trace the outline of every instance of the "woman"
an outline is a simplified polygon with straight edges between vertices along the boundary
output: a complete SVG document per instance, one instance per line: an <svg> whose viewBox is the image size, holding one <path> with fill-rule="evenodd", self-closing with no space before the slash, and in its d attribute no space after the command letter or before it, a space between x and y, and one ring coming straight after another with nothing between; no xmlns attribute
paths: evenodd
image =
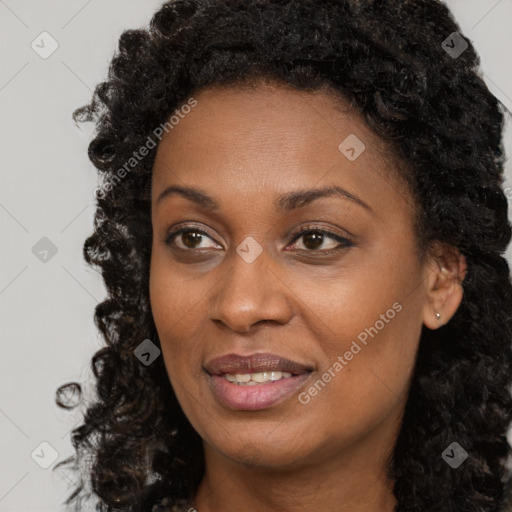
<svg viewBox="0 0 512 512"><path fill-rule="evenodd" d="M75 112L75 119L98 124L88 153L100 175L94 233L85 241L84 258L102 272L109 295L96 309L95 320L107 343L92 359L98 394L72 438L84 480L68 501L78 503L90 493L100 510L297 511L507 511L505 494L509 484L507 430L512 419L511 380L512 287L504 252L512 236L503 189L502 107L478 75L478 58L445 6L436 0L380 1L175 0L162 5L147 30L129 30L122 35L106 81L98 85L91 103Z"/></svg>

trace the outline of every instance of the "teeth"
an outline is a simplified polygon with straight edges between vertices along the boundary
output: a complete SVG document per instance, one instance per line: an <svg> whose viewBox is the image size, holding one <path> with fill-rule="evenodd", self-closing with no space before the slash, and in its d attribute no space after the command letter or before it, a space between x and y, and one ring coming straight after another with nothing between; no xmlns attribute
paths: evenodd
<svg viewBox="0 0 512 512"><path fill-rule="evenodd" d="M293 375L289 372L273 371L268 372L264 372L245 374L224 374L225 379L232 383L236 383L239 385L255 385L259 383L275 381L280 380L284 378L289 378Z"/></svg>

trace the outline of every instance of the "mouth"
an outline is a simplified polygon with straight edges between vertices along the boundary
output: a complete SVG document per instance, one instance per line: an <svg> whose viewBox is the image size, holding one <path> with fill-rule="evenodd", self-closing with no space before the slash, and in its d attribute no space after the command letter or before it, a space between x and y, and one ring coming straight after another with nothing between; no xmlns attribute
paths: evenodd
<svg viewBox="0 0 512 512"><path fill-rule="evenodd" d="M313 367L271 353L260 353L247 356L243 356L236 354L229 354L208 362L203 368L209 376L210 385L217 399L224 405L237 410L255 410L268 408L283 401L299 389L309 377L313 370Z"/></svg>
<svg viewBox="0 0 512 512"><path fill-rule="evenodd" d="M312 371L312 367L292 360L284 357L269 353L258 353L247 356L235 354L228 354L210 361L203 368L211 375L256 375L264 373L275 373L276 378L280 372L281 376L275 380L282 378L282 374L300 375ZM257 380L255 382L264 382Z"/></svg>
<svg viewBox="0 0 512 512"><path fill-rule="evenodd" d="M289 372L285 372L277 370L279 371L274 371L251 373L224 374L224 378L229 382L242 386L256 385L267 382L274 382L283 379L291 378L293 374Z"/></svg>

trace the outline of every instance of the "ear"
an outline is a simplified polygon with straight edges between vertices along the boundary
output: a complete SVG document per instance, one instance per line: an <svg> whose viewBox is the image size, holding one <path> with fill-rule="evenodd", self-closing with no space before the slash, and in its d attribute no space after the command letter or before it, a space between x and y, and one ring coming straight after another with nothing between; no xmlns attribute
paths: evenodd
<svg viewBox="0 0 512 512"><path fill-rule="evenodd" d="M427 300L423 309L423 322L429 329L436 329L449 322L461 303L463 295L462 283L466 275L467 265L465 258L455 247L443 243L435 242L429 250L426 265ZM440 315L438 319L436 312Z"/></svg>

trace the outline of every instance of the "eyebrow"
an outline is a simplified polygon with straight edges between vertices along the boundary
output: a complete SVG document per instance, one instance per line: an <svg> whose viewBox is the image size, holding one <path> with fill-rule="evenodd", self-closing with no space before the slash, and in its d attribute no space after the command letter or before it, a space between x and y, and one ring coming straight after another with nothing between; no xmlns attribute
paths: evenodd
<svg viewBox="0 0 512 512"><path fill-rule="evenodd" d="M288 212L297 208L303 207L320 198L328 197L339 196L361 206L369 211L373 211L371 207L355 195L338 186L333 185L321 188L300 190L283 194L277 197L274 202L274 206L277 211L284 212ZM178 186L169 186L161 192L156 201L157 206L164 199L175 195L179 195L189 200L206 209L213 211L218 211L220 207L219 203L205 192L197 188Z"/></svg>

